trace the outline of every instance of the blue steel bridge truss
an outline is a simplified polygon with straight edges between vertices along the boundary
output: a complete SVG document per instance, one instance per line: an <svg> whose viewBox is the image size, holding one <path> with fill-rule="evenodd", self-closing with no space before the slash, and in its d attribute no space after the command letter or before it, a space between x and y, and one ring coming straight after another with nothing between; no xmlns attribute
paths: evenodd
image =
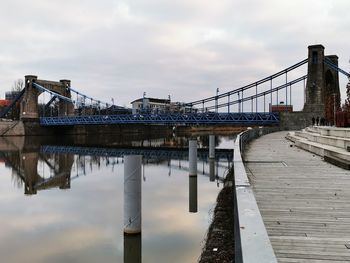
<svg viewBox="0 0 350 263"><path fill-rule="evenodd" d="M179 125L226 124L253 125L277 125L279 122L279 114L274 112L264 113L211 113L170 114L142 114L110 115L97 115L75 116L53 117L40 117L40 124L43 126L53 126L76 125L88 125L121 124L151 124L174 125Z"/></svg>

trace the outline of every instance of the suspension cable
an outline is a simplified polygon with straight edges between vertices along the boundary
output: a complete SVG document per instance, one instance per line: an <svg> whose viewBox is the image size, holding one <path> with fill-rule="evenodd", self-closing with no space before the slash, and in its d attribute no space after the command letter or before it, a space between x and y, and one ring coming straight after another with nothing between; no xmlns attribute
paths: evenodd
<svg viewBox="0 0 350 263"><path fill-rule="evenodd" d="M205 102L213 101L213 100L222 98L239 92L242 91L249 89L266 82L278 77L301 66L307 63L309 59L305 59L287 68L272 75L247 85L230 91L225 93L220 94L216 96L209 97L204 99L198 100L188 103L185 105L192 106Z"/></svg>

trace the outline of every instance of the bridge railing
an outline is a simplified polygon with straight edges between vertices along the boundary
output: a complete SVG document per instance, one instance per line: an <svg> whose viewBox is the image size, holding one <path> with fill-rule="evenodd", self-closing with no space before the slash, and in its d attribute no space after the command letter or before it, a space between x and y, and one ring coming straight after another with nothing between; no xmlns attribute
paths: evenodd
<svg viewBox="0 0 350 263"><path fill-rule="evenodd" d="M279 113L203 113L193 114L158 114L154 115L150 114L146 115L142 114L108 115L75 116L53 117L44 117L40 118L40 124L43 126L77 125L119 124L153 124L176 125L189 125L212 124L229 124L252 125L279 125Z"/></svg>
<svg viewBox="0 0 350 263"><path fill-rule="evenodd" d="M235 263L277 263L277 261L261 215L251 186L245 169L242 157L246 144L252 140L264 134L279 130L278 128L274 128L249 129L239 134L236 139L234 145L234 157L233 161L234 169L234 178L235 198L234 202L235 234Z"/></svg>

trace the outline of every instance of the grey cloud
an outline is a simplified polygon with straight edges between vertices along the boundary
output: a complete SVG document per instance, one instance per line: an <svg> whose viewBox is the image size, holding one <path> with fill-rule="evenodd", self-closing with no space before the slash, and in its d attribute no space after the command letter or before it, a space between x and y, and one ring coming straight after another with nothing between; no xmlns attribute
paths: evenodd
<svg viewBox="0 0 350 263"><path fill-rule="evenodd" d="M0 38L2 44L0 52L1 91L4 92L10 88L14 80L26 74L37 74L41 77L55 79L70 78L74 86L86 93L107 101L112 97L120 104L129 106L130 101L141 96L145 90L150 97L166 97L171 93L173 100L190 101L194 96L198 98L213 95L217 87L224 91L247 84L299 61L307 56L307 46L319 42L326 46L326 53L337 53L340 58L340 65L347 67L347 61L350 56L347 46L347 36L349 29L349 18L343 15L350 5L347 1L326 1L316 5L320 1L295 1L288 3L277 1L221 1L217 3L210 1L162 1L158 0L116 1L46 1L40 0L23 2L17 0L2 2L0 10L1 19L0 28L4 33Z"/></svg>

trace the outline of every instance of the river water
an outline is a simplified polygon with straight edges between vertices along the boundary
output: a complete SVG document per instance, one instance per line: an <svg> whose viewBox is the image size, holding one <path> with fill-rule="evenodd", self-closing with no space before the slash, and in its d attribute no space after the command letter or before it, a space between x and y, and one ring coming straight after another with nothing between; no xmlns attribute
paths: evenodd
<svg viewBox="0 0 350 263"><path fill-rule="evenodd" d="M207 151L208 140L207 136L198 137L198 173L195 185L197 196L189 200L193 188L188 175L187 139L175 137L149 140L125 140L102 145L88 145L46 140L14 139L0 139L0 218L1 222L0 241L1 262L11 263L24 262L28 263L85 262L109 262L178 263L197 262L211 218L217 195L223 185L222 180L226 174L231 161L229 151L222 150L220 155L218 149L215 162L208 160ZM142 235L125 236L123 216L124 196L124 155L137 154L142 155L142 179ZM217 148L232 148L233 138L218 136L216 140ZM197 209L193 209L191 202L197 204Z"/></svg>

